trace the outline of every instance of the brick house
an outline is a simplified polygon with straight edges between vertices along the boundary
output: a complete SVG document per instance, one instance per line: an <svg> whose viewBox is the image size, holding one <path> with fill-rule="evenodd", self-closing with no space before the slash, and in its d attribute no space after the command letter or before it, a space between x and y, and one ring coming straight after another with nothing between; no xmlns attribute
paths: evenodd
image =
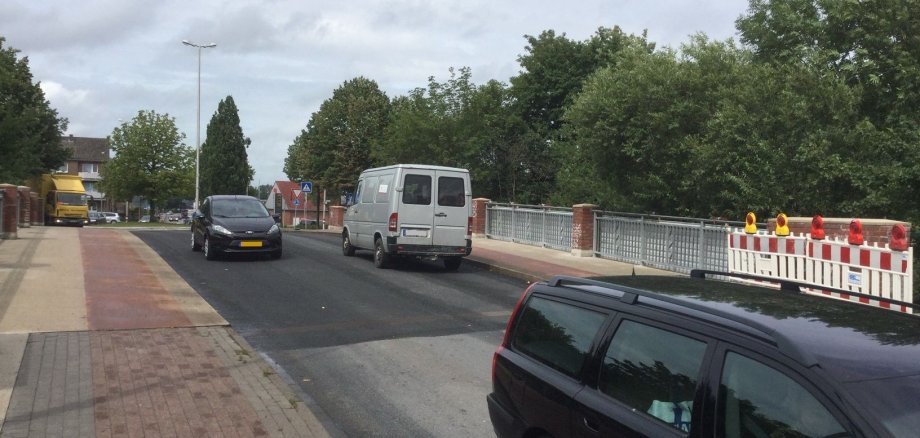
<svg viewBox="0 0 920 438"><path fill-rule="evenodd" d="M90 210L107 211L114 211L115 206L113 200L106 198L99 188L99 183L102 179L101 170L110 158L110 149L107 138L76 137L72 135L62 138L62 146L72 151L72 157L55 172L80 176L87 194L91 199L88 203Z"/></svg>
<svg viewBox="0 0 920 438"><path fill-rule="evenodd" d="M316 209L313 197L309 196L305 199L304 193L300 193L300 184L292 181L276 181L273 186L265 203L266 208L273 214L281 214L281 223L285 226L293 226L305 219L308 223L316 220ZM298 193L295 197L295 189Z"/></svg>

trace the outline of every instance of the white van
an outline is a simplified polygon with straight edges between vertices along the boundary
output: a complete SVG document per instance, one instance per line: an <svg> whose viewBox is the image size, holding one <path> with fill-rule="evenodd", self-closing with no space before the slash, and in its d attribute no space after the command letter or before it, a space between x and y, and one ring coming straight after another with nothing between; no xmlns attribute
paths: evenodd
<svg viewBox="0 0 920 438"><path fill-rule="evenodd" d="M471 253L471 189L469 173L466 169L426 165L400 164L366 170L362 172L357 183L353 202L346 210L343 222L342 247L344 256L353 256L356 249L374 250L374 265L383 269L393 257L411 256L430 259L441 258L447 270L457 270L463 258Z"/></svg>

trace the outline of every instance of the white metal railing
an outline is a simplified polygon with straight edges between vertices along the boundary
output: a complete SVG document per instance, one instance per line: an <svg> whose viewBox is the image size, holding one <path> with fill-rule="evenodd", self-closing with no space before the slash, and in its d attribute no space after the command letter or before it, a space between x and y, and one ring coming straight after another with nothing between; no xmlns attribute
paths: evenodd
<svg viewBox="0 0 920 438"><path fill-rule="evenodd" d="M78 172L78 176L83 180L92 181L97 181L102 179L101 174L98 172L84 172L80 171L82 172Z"/></svg>
<svg viewBox="0 0 920 438"><path fill-rule="evenodd" d="M486 210L486 233L487 237L499 240L503 240L566 251L570 251L572 243L572 208L567 208L514 204L488 203Z"/></svg>
<svg viewBox="0 0 920 438"><path fill-rule="evenodd" d="M801 282L815 287L810 292L911 313L911 308L835 292L824 291L821 287L840 289L909 303L913 303L913 248L903 251L891 250L888 246L850 245L846 240L815 240L807 236L796 236L780 237L765 233L749 235L735 229L727 238L730 271Z"/></svg>
<svg viewBox="0 0 920 438"><path fill-rule="evenodd" d="M730 230L730 225L739 223L726 221L595 211L595 234L594 251L597 256L625 262L644 265L676 272L688 273L693 269L703 269L719 271L727 270L728 264L726 236Z"/></svg>

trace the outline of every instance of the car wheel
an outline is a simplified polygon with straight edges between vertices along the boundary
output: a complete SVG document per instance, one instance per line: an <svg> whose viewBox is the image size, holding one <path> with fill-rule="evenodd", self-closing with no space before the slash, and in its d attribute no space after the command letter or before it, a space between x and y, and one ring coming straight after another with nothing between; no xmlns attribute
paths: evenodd
<svg viewBox="0 0 920 438"><path fill-rule="evenodd" d="M348 232L344 232L342 236L342 247L343 255L348 256L353 256L355 253L355 247L351 244L350 239Z"/></svg>
<svg viewBox="0 0 920 438"><path fill-rule="evenodd" d="M206 260L216 260L217 256L216 252L212 249L210 244L209 237L206 235L204 235L203 250Z"/></svg>
<svg viewBox="0 0 920 438"><path fill-rule="evenodd" d="M446 257L442 260L447 271L456 271L459 267L461 265L462 259L461 257Z"/></svg>
<svg viewBox="0 0 920 438"><path fill-rule="evenodd" d="M193 252L196 252L201 250L201 246L196 242L194 232L192 232L191 235L191 247Z"/></svg>
<svg viewBox="0 0 920 438"><path fill-rule="evenodd" d="M390 259L389 255L385 252L381 238L375 239L374 263L375 267L382 269L388 267Z"/></svg>

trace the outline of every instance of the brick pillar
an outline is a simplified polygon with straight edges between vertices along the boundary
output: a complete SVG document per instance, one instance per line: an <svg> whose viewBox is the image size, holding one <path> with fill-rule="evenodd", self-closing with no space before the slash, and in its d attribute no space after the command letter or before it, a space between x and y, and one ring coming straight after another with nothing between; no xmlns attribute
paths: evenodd
<svg viewBox="0 0 920 438"><path fill-rule="evenodd" d="M330 228L340 229L343 227L343 223L344 213L347 207L337 205L330 207L330 219L329 224Z"/></svg>
<svg viewBox="0 0 920 438"><path fill-rule="evenodd" d="M27 228L31 226L31 191L29 187L24 186L20 186L16 188L18 189L20 199L19 222L19 228Z"/></svg>
<svg viewBox="0 0 920 438"><path fill-rule="evenodd" d="M43 222L43 206L37 192L30 192L31 219L32 225L41 225Z"/></svg>
<svg viewBox="0 0 920 438"><path fill-rule="evenodd" d="M572 241L572 254L581 257L592 257L594 254L594 210L598 206L591 204L579 204L573 206Z"/></svg>
<svg viewBox="0 0 920 438"><path fill-rule="evenodd" d="M0 229L0 239L18 239L18 214L19 204L17 187L9 184L0 184L0 190L4 195L3 210L0 214L2 214L2 229Z"/></svg>
<svg viewBox="0 0 920 438"><path fill-rule="evenodd" d="M490 201L490 199L482 198L474 198L472 206L472 238L486 238L486 225L487 205Z"/></svg>

